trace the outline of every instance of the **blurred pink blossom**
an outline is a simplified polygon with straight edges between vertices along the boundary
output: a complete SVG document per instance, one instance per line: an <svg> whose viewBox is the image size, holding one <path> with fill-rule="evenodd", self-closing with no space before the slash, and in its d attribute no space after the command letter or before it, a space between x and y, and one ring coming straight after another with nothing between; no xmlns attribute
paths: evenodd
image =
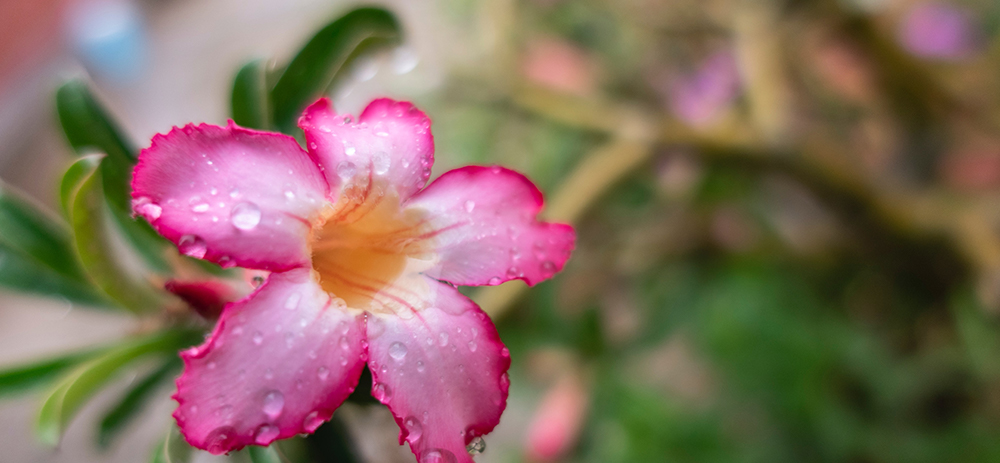
<svg viewBox="0 0 1000 463"><path fill-rule="evenodd" d="M670 108L676 116L695 127L706 127L717 121L722 112L730 106L739 93L741 84L738 68L734 57L728 50L712 54L691 73L675 77L670 83L668 91Z"/></svg>
<svg viewBox="0 0 1000 463"><path fill-rule="evenodd" d="M528 461L549 462L558 460L576 443L588 409L590 395L582 377L578 374L568 373L558 380L548 391L542 399L528 429L526 448Z"/></svg>
<svg viewBox="0 0 1000 463"><path fill-rule="evenodd" d="M905 13L897 32L898 39L904 48L914 55L924 58L947 60L956 60L965 58L976 51L978 31L971 14L968 10L956 6L943 3L923 3L915 6Z"/></svg>
<svg viewBox="0 0 1000 463"><path fill-rule="evenodd" d="M571 94L584 95L592 93L596 87L596 67L589 56L583 50L572 44L562 40L547 38L534 41L530 43L522 61L522 68L524 75L528 80L540 85Z"/></svg>

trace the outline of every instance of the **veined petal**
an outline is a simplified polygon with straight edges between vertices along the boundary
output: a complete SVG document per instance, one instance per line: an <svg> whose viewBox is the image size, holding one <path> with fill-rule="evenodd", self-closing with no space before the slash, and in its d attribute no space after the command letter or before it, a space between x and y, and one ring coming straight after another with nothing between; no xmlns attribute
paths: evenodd
<svg viewBox="0 0 1000 463"><path fill-rule="evenodd" d="M330 185L340 184L341 209L350 209L366 203L370 197L395 192L402 201L425 186L433 161L434 148L429 117L408 102L399 102L388 99L378 99L369 104L356 121L349 115L337 115L329 100L324 98L308 107L298 122L305 133L309 151L323 168Z"/></svg>
<svg viewBox="0 0 1000 463"><path fill-rule="evenodd" d="M509 353L500 340L493 323L475 304L449 285L428 279L431 291L424 309L412 314L412 318L369 314L367 330L369 341L369 367L373 375L373 396L389 407L401 429L400 442L407 441L420 463L472 463L472 459L466 451L466 446L475 438L490 432L495 427L506 404L509 382L507 373L510 363Z"/></svg>
<svg viewBox="0 0 1000 463"><path fill-rule="evenodd" d="M329 188L318 167L290 136L242 129L231 123L226 127L203 124L175 128L167 134L154 136L150 147L141 152L133 177L133 209L149 221L158 232L178 245L181 252L191 256L211 260L225 266L237 266L276 271L309 265L307 241L311 221L324 205Z"/></svg>
<svg viewBox="0 0 1000 463"><path fill-rule="evenodd" d="M542 194L529 180L519 173L504 168L471 166L448 171L407 202L406 207L426 210L440 259L438 267L424 274L459 285L495 285L513 279L522 279L531 286L550 277L563 268L575 244L575 234L572 226L537 221L536 217L543 204Z"/></svg>
<svg viewBox="0 0 1000 463"><path fill-rule="evenodd" d="M332 304L330 297L313 281L310 270L298 269L287 272L271 274L268 280L248 298L226 307L211 337L202 345L181 353L185 365L184 374L178 379L175 399L180 403L174 414L184 436L191 445L219 455L252 444L267 445L275 440L313 431L331 416L333 412L354 389L364 365L364 320L362 315L351 315Z"/></svg>

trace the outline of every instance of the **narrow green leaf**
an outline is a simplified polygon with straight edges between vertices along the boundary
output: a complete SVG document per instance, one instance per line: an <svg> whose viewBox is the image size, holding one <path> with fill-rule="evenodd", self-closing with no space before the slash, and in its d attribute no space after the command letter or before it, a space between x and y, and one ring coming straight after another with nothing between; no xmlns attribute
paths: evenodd
<svg viewBox="0 0 1000 463"><path fill-rule="evenodd" d="M71 278L59 273L30 256L5 244L0 240L0 286L20 291L48 296L61 296L71 302L98 307L106 307L114 305L102 295L93 285Z"/></svg>
<svg viewBox="0 0 1000 463"><path fill-rule="evenodd" d="M113 217L126 238L136 249L149 266L158 271L166 271L170 269L163 255L163 250L170 244L161 237L144 221L133 219L131 215L130 196L131 172L139 152L114 122L83 81L74 79L60 87L56 96L57 111L64 132L71 146L80 154L98 151L107 154L106 160L101 162L103 189Z"/></svg>
<svg viewBox="0 0 1000 463"><path fill-rule="evenodd" d="M252 463L287 463L287 461L280 456L274 445L267 447L262 447L254 446L246 447Z"/></svg>
<svg viewBox="0 0 1000 463"><path fill-rule="evenodd" d="M100 424L97 440L99 447L106 448L130 422L142 412L146 402L154 396L158 389L166 381L172 378L176 372L180 370L183 365L179 357L171 357L158 367L132 386L122 399L106 413Z"/></svg>
<svg viewBox="0 0 1000 463"><path fill-rule="evenodd" d="M151 463L188 463L191 459L192 449L184 440L178 431L177 426L171 425L168 431L166 438L159 443L155 448L151 459Z"/></svg>
<svg viewBox="0 0 1000 463"><path fill-rule="evenodd" d="M375 49L398 44L402 37L400 26L394 15L383 8L367 7L353 10L321 29L300 51L289 64L271 91L272 110L274 125L286 134L294 130L297 117L310 101L326 92L342 75L352 60Z"/></svg>
<svg viewBox="0 0 1000 463"><path fill-rule="evenodd" d="M82 270L72 251L72 241L68 227L22 193L0 181L0 241L28 255L65 276L82 282L85 281Z"/></svg>
<svg viewBox="0 0 1000 463"><path fill-rule="evenodd" d="M94 352L80 352L21 365L13 366L0 371L0 397L23 392L46 384L61 373L94 355Z"/></svg>
<svg viewBox="0 0 1000 463"><path fill-rule="evenodd" d="M137 151L132 143L124 136L116 123L110 118L108 113L96 100L85 82L77 79L66 83L58 89L56 96L57 113L64 132L71 146L79 153L90 151L100 151L123 163L134 163L137 158Z"/></svg>
<svg viewBox="0 0 1000 463"><path fill-rule="evenodd" d="M113 219L109 215L109 206L103 201L102 186L102 172L99 168L83 181L70 201L72 205L70 218L75 240L76 250L87 274L107 295L127 309L136 313L146 312L159 306L160 297L147 282L142 280L142 276L126 266L120 249L116 249L116 229L111 224ZM107 162L108 158L104 158L101 163Z"/></svg>
<svg viewBox="0 0 1000 463"><path fill-rule="evenodd" d="M231 103L232 116L235 123L244 127L264 130L271 129L269 95L269 87L267 83L267 64L265 60L254 60L243 66L237 74L234 80Z"/></svg>
<svg viewBox="0 0 1000 463"><path fill-rule="evenodd" d="M68 218L72 207L71 201L75 197L76 193L86 178L89 178L98 167L104 155L101 154L85 155L76 161L65 171L60 183L60 204L62 208L63 215Z"/></svg>
<svg viewBox="0 0 1000 463"><path fill-rule="evenodd" d="M39 412L36 425L36 433L41 442L51 445L57 444L64 430L81 406L97 392L124 367L136 360L150 354L171 354L198 341L200 337L197 333L187 330L170 330L127 342L119 346L113 347L103 354L78 366L59 382L52 392L45 400Z"/></svg>

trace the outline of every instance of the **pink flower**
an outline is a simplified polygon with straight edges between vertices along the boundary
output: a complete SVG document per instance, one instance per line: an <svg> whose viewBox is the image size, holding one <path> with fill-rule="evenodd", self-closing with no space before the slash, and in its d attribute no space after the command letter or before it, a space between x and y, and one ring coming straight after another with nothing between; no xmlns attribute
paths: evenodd
<svg viewBox="0 0 1000 463"><path fill-rule="evenodd" d="M974 53L978 47L978 30L970 12L957 6L941 3L921 3L910 9L900 23L897 34L898 39L907 50L919 57L944 60L959 60L967 57Z"/></svg>
<svg viewBox="0 0 1000 463"><path fill-rule="evenodd" d="M733 102L741 90L741 82L735 57L726 50L712 55L699 65L694 72L680 76L671 82L668 91L671 110L678 117L692 126L699 128L707 127L716 122L723 113Z"/></svg>
<svg viewBox="0 0 1000 463"><path fill-rule="evenodd" d="M384 99L373 101L357 120L335 113L326 98L307 108L298 125L304 130L308 153L290 136L244 129L236 126L189 125L153 138L152 145L141 153L133 181L134 210L188 255L231 266L271 271L266 281L247 298L227 305L207 342L182 353L186 371L177 381L175 417L189 444L216 454L316 430L353 391L366 361L373 375L372 395L390 408L400 428L400 443L407 441L420 462L472 462L465 445L494 428L506 404L510 357L489 317L452 285L494 285L516 278L533 285L561 270L575 243L572 227L535 221L543 202L539 190L521 174L497 167L466 167L448 172L425 187L434 158L429 119L411 104Z"/></svg>

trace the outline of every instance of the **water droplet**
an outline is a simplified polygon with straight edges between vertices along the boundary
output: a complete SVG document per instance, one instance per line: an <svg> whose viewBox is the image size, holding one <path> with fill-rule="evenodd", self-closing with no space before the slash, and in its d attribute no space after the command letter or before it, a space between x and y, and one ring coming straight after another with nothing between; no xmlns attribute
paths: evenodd
<svg viewBox="0 0 1000 463"><path fill-rule="evenodd" d="M508 278L512 279L521 276L521 272L519 268L515 266L513 266L508 269L506 273Z"/></svg>
<svg viewBox="0 0 1000 463"><path fill-rule="evenodd" d="M224 426L215 429L209 433L206 439L206 450L214 454L220 454L231 451L237 434L235 429L230 426Z"/></svg>
<svg viewBox="0 0 1000 463"><path fill-rule="evenodd" d="M492 277L488 282L488 284L492 286L497 285L499 285L501 282L502 281L500 277Z"/></svg>
<svg viewBox="0 0 1000 463"><path fill-rule="evenodd" d="M264 377L266 380L270 380L274 378L273 370L271 368L267 368L265 371Z"/></svg>
<svg viewBox="0 0 1000 463"><path fill-rule="evenodd" d="M552 262L547 260L541 263L541 270L544 277L548 278L555 274L556 270L556 265Z"/></svg>
<svg viewBox="0 0 1000 463"><path fill-rule="evenodd" d="M214 370L216 367L216 363L214 362L210 362L207 364L207 368L210 370Z"/></svg>
<svg viewBox="0 0 1000 463"><path fill-rule="evenodd" d="M285 196L287 200L291 200L295 199L296 196L295 193L289 190L287 190L284 192L284 196Z"/></svg>
<svg viewBox="0 0 1000 463"><path fill-rule="evenodd" d="M325 381L329 376L329 370L328 368L324 366L320 366L317 370L317 376L321 381Z"/></svg>
<svg viewBox="0 0 1000 463"><path fill-rule="evenodd" d="M322 416L321 418L319 411L311 411L305 418L303 422L303 427L308 434L313 432L326 421Z"/></svg>
<svg viewBox="0 0 1000 463"><path fill-rule="evenodd" d="M469 349L471 352L475 352L476 351L478 346L477 345L474 341L469 341L468 344Z"/></svg>
<svg viewBox="0 0 1000 463"><path fill-rule="evenodd" d="M486 444L484 439L480 436L476 436L466 447L467 452L471 455L479 454L484 452L486 448Z"/></svg>
<svg viewBox="0 0 1000 463"><path fill-rule="evenodd" d="M194 235L183 235L178 243L178 249L184 254L188 256L200 259L204 257L207 251L207 245L202 239Z"/></svg>
<svg viewBox="0 0 1000 463"><path fill-rule="evenodd" d="M214 187L210 189L210 194L213 195L213 196L218 194L218 190Z"/></svg>
<svg viewBox="0 0 1000 463"><path fill-rule="evenodd" d="M467 212L468 213L472 213L475 208L476 204L473 200L469 200L465 202L464 207Z"/></svg>
<svg viewBox="0 0 1000 463"><path fill-rule="evenodd" d="M386 173L389 169L391 164L391 160L387 154L383 152L377 152L372 158L372 164L373 172L378 175L382 175Z"/></svg>
<svg viewBox="0 0 1000 463"><path fill-rule="evenodd" d="M348 115L343 118L343 123L345 124L349 124L353 123L353 117L349 115Z"/></svg>
<svg viewBox="0 0 1000 463"><path fill-rule="evenodd" d="M388 350L389 356L398 361L400 361L404 359L407 353L407 347L403 343L399 342L395 342L390 345Z"/></svg>
<svg viewBox="0 0 1000 463"><path fill-rule="evenodd" d="M279 391L274 390L267 393L264 398L262 410L269 418L273 420L279 417L283 410L285 402L284 395Z"/></svg>
<svg viewBox="0 0 1000 463"><path fill-rule="evenodd" d="M255 443L259 445L268 445L277 438L279 434L279 430L276 426L268 424L264 424L257 429L254 436Z"/></svg>
<svg viewBox="0 0 1000 463"><path fill-rule="evenodd" d="M234 226L241 230L250 230L254 228L260 223L261 217L261 210L256 204L249 202L241 202L234 206L231 212L231 221Z"/></svg>
<svg viewBox="0 0 1000 463"><path fill-rule="evenodd" d="M262 332L258 330L253 334L252 339L253 343L258 346L262 344L263 340L263 334Z"/></svg>
<svg viewBox="0 0 1000 463"><path fill-rule="evenodd" d="M210 205L206 203L202 203L195 205L192 207L192 211L200 213L208 211L210 207Z"/></svg>
<svg viewBox="0 0 1000 463"><path fill-rule="evenodd" d="M243 331L244 331L242 326L236 326L231 329L231 334L235 336L239 336L242 335Z"/></svg>
<svg viewBox="0 0 1000 463"><path fill-rule="evenodd" d="M356 148L345 143L344 145L345 147L345 155L350 156L352 156L356 154Z"/></svg>
<svg viewBox="0 0 1000 463"><path fill-rule="evenodd" d="M431 449L422 453L420 458L418 460L422 463L457 463L457 459L453 453L444 449Z"/></svg>
<svg viewBox="0 0 1000 463"><path fill-rule="evenodd" d="M349 340L346 336L342 336L339 341L340 343L341 348L345 351L349 351L351 347L350 344Z"/></svg>
<svg viewBox="0 0 1000 463"><path fill-rule="evenodd" d="M230 191L229 196L234 199L240 196L240 193L238 189L234 188L234 189Z"/></svg>
<svg viewBox="0 0 1000 463"><path fill-rule="evenodd" d="M336 170L337 174L341 179L346 180L352 178L355 174L357 170L355 164L349 161L341 161L337 166Z"/></svg>
<svg viewBox="0 0 1000 463"><path fill-rule="evenodd" d="M141 215L149 221L154 221L160 217L162 213L162 207L152 202L151 198L145 197L140 197L132 202L133 209L137 214Z"/></svg>
<svg viewBox="0 0 1000 463"><path fill-rule="evenodd" d="M439 334L439 344L442 348L443 347L447 346L448 344L449 337L447 333L443 332Z"/></svg>
<svg viewBox="0 0 1000 463"><path fill-rule="evenodd" d="M264 281L264 277L260 276L255 276L251 279L251 283L254 288L259 287Z"/></svg>
<svg viewBox="0 0 1000 463"><path fill-rule="evenodd" d="M391 391L389 387L382 383L376 383L372 388L371 395L377 400L384 403L388 401L391 397Z"/></svg>
<svg viewBox="0 0 1000 463"><path fill-rule="evenodd" d="M413 416L409 416L404 421L404 425L406 429L408 434L406 440L409 442L413 443L419 440L422 434L422 426L419 420Z"/></svg>
<svg viewBox="0 0 1000 463"><path fill-rule="evenodd" d="M509 377L507 373L503 373L501 376L500 381L500 385L503 390L507 390L509 388L510 382Z"/></svg>
<svg viewBox="0 0 1000 463"><path fill-rule="evenodd" d="M423 373L425 370L425 366L423 362L422 361L418 361L416 365L416 368L418 372Z"/></svg>
<svg viewBox="0 0 1000 463"><path fill-rule="evenodd" d="M334 298L332 299L331 300L331 306L336 309L340 310L344 310L347 306L346 301L340 298Z"/></svg>
<svg viewBox="0 0 1000 463"><path fill-rule="evenodd" d="M289 310L293 310L297 308L299 304L301 297L300 293L293 293L286 300L284 305L285 309Z"/></svg>

